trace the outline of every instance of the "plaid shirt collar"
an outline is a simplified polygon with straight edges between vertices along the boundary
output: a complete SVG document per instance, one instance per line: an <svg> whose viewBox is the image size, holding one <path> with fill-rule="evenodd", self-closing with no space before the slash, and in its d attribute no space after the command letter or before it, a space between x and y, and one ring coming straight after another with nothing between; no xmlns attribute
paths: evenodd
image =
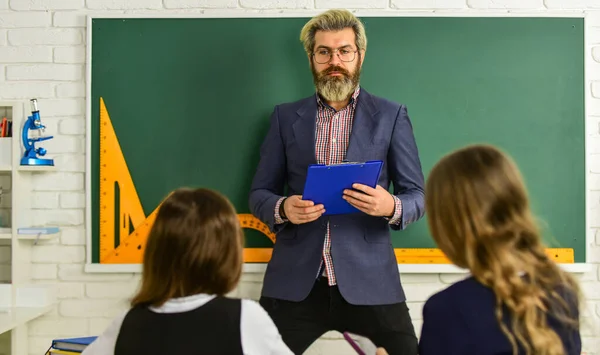
<svg viewBox="0 0 600 355"><path fill-rule="evenodd" d="M357 85L357 86L350 99L349 104L355 107L356 103L357 100L356 100L360 92L360 85ZM326 107L330 107L331 108L321 97L318 93L316 93L316 97L318 105L322 108Z"/></svg>

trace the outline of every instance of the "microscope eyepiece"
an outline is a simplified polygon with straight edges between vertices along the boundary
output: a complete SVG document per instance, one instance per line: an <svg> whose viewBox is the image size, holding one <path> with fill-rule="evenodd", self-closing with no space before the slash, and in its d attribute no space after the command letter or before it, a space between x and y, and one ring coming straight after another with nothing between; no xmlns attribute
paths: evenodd
<svg viewBox="0 0 600 355"><path fill-rule="evenodd" d="M30 102L31 102L31 106L32 112L36 112L38 111L37 104L37 99L31 99Z"/></svg>

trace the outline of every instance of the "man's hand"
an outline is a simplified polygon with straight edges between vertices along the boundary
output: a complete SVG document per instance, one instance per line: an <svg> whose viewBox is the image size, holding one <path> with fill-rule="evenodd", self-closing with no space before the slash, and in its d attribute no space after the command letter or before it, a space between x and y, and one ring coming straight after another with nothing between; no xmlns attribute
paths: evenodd
<svg viewBox="0 0 600 355"><path fill-rule="evenodd" d="M283 206L286 217L292 224L301 224L311 222L317 219L325 212L323 204L316 205L316 207L312 201L304 200L303 201L300 195L293 195L286 199Z"/></svg>
<svg viewBox="0 0 600 355"><path fill-rule="evenodd" d="M368 214L373 216L392 217L395 209L395 202L393 196L386 190L382 187L378 185L374 188L361 184L353 184L353 188L360 191L344 190L344 194L343 198L356 208Z"/></svg>

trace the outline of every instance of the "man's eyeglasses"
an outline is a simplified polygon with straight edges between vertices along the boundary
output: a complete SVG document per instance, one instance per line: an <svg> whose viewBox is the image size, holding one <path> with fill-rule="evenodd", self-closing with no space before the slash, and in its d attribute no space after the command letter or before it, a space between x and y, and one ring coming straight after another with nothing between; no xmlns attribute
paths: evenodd
<svg viewBox="0 0 600 355"><path fill-rule="evenodd" d="M326 49L322 48L312 53L315 59L318 64L325 64L330 62L332 58L332 55L336 52L341 61L346 62L352 62L355 58L356 51L351 50L346 48L336 49L330 50L332 49Z"/></svg>

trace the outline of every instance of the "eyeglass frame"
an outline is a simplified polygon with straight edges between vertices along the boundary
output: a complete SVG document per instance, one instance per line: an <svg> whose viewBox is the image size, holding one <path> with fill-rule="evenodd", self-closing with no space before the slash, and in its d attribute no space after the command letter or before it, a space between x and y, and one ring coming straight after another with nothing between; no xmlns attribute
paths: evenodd
<svg viewBox="0 0 600 355"><path fill-rule="evenodd" d="M356 58L356 53L360 51L359 49L354 50L345 49L348 48L346 47L351 47L350 45L346 45L338 48L332 48L324 46L319 46L319 49L325 49L330 51L329 58L326 62L322 63L316 61L316 51L313 51L311 55L317 64L325 64L330 63L333 58L333 55L336 54L340 60L341 61L345 63L349 63L353 62ZM339 51L341 50L344 49L348 50L350 52L354 53L352 60L348 61L344 61L340 56Z"/></svg>

